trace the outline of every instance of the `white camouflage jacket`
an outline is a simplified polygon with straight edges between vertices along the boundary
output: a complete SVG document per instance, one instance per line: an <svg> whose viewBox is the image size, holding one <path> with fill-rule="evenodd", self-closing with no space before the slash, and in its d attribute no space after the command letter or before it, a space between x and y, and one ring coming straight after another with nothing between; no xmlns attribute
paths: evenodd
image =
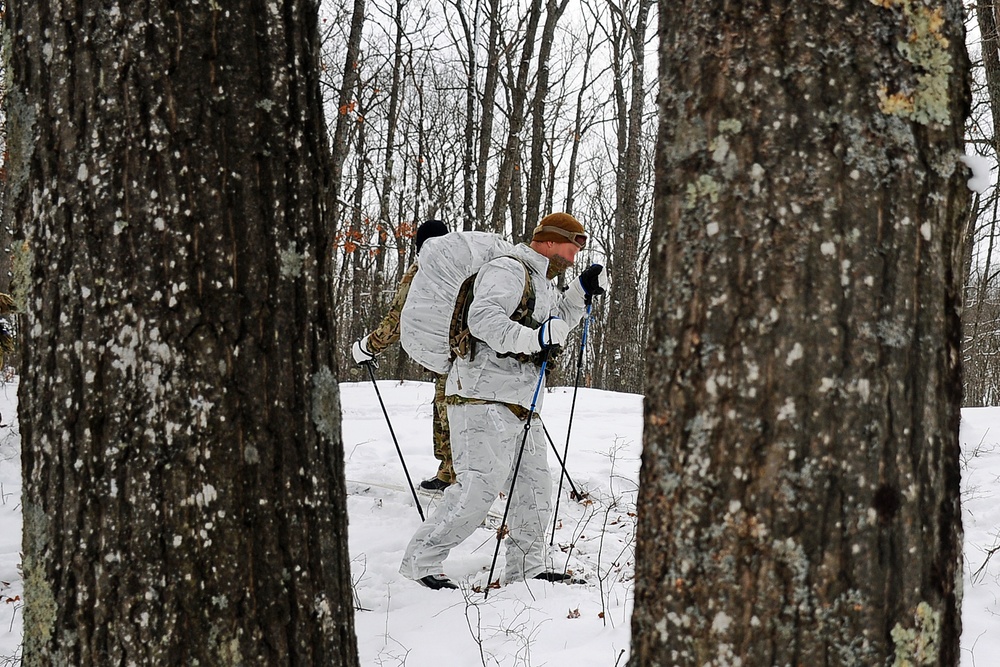
<svg viewBox="0 0 1000 667"><path fill-rule="evenodd" d="M510 257L501 257L486 264L480 269L474 285L474 297L467 316L470 333L480 341L469 359L460 357L455 359L447 379L446 394L519 405L530 409L540 372L540 368L533 363L522 362L513 357L498 357L497 353L513 352L517 331L525 327L509 318L522 300L525 284L525 266L530 274L535 293L534 320L541 323L553 316L563 318L572 328L579 324L585 312L585 305L574 289L562 293L555 284L547 279L548 259L525 244L516 245ZM536 402L535 411L540 413L545 380Z"/></svg>

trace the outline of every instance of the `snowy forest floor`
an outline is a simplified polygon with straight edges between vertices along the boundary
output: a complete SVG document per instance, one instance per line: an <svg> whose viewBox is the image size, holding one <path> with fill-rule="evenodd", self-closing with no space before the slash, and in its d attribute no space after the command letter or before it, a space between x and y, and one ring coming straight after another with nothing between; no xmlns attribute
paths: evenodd
<svg viewBox="0 0 1000 667"><path fill-rule="evenodd" d="M567 464L574 485L588 496L582 503L570 499L570 485L564 482L550 563L555 570L567 567L589 583L570 586L539 582L513 584L491 591L486 601L478 590L484 585L496 542L495 533L485 526L454 551L446 563L447 573L462 585L460 591L431 591L403 578L397 571L404 547L420 521L371 382L341 384L350 540L359 650L362 667L439 667L443 665L525 667L598 667L624 666L628 658L638 477L642 426L642 396L583 389L578 393ZM988 667L1000 653L1000 408L964 409L961 436L963 472L962 493L965 542L962 667ZM18 664L22 629L20 440L16 421L17 379L0 384L0 667ZM379 387L414 484L431 476L437 467L431 451L431 383L379 381ZM547 392L543 412L547 429L561 457L565 444L573 389L556 387ZM438 499L419 494L426 515ZM548 455L554 477L559 471L551 448ZM493 509L497 515L504 510L499 500Z"/></svg>

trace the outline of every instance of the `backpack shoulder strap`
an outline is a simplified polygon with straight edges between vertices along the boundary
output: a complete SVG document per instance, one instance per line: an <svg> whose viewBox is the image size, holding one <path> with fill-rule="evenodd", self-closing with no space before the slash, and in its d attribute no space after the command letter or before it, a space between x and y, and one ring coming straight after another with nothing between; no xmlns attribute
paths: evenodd
<svg viewBox="0 0 1000 667"><path fill-rule="evenodd" d="M525 274L525 286L520 303L513 313L510 319L523 325L532 328L536 328L540 325L533 318L535 303L535 289L527 265L519 259L515 258L521 264Z"/></svg>
<svg viewBox="0 0 1000 667"><path fill-rule="evenodd" d="M451 351L450 358L452 362L457 356L464 357L468 356L472 346L473 340L468 325L468 313L472 300L473 286L479 272L475 272L465 280L459 290L449 329L449 346Z"/></svg>
<svg viewBox="0 0 1000 667"><path fill-rule="evenodd" d="M466 279L460 288L452 318L449 333L449 341L452 361L457 356L471 359L474 354L474 348L477 341L470 333L468 323L468 314L473 300L474 284L478 275L478 271ZM507 256L521 264L525 274L525 285L520 302L511 315L509 319L531 328L536 328L540 325L533 318L535 303L535 291L527 265L517 257Z"/></svg>

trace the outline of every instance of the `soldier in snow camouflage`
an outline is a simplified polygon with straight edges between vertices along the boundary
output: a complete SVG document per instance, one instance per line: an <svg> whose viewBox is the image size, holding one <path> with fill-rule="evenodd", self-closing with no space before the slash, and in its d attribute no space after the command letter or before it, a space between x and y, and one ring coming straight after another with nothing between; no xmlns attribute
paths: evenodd
<svg viewBox="0 0 1000 667"><path fill-rule="evenodd" d="M418 262L414 262L404 274L388 311L379 324L371 333L354 343L352 347L352 354L357 363L373 362L375 357L400 339L400 315L406 300L412 280L418 269ZM455 473L453 467L446 407L444 402L446 376L435 374L435 394L433 408L433 440L434 454L440 463L436 475L432 478L421 482L421 488L434 491L443 489L455 482ZM441 221L432 220L421 224L417 231L416 242L418 255L424 240L446 234L448 230Z"/></svg>
<svg viewBox="0 0 1000 667"><path fill-rule="evenodd" d="M534 392L544 381L534 360L537 354L564 345L570 329L582 319L587 295L602 293L606 279L601 266L592 265L562 293L552 281L569 267L588 239L583 227L573 216L557 212L545 217L535 230L530 244L517 245L506 255L483 264L476 277L467 316L468 329L478 348L474 353L455 358L448 375L446 389L452 449L458 482L448 487L439 506L417 530L406 549L400 569L401 574L432 589L454 589L458 586L443 573L443 563L452 549L470 536L485 518L498 493L510 491L504 579L509 582L532 578L556 582L571 582L570 575L550 569L544 532L551 513L552 477L547 462L547 448L540 421L534 419L527 430L524 424L532 406L540 414L544 391ZM532 318L517 320L513 316L524 297L529 280L534 297ZM512 489L511 482L520 451L520 466Z"/></svg>

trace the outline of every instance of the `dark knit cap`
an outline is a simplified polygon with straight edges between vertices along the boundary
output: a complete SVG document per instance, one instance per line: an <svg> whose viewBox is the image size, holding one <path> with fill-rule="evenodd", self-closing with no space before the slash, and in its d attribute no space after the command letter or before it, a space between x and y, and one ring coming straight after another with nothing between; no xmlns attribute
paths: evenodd
<svg viewBox="0 0 1000 667"><path fill-rule="evenodd" d="M419 253L423 244L426 239L446 235L449 231L446 225L441 220L428 220L421 224L417 229L415 239L417 253Z"/></svg>

